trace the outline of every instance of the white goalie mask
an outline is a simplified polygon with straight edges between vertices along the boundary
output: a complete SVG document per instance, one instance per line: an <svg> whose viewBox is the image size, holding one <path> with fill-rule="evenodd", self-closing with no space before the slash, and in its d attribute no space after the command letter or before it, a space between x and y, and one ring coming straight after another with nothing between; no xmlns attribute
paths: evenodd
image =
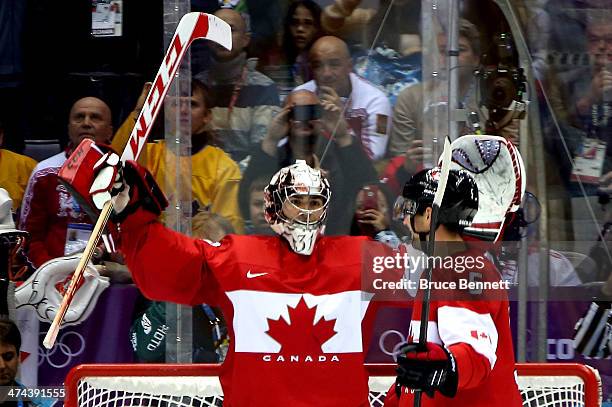
<svg viewBox="0 0 612 407"><path fill-rule="evenodd" d="M518 149L509 141L502 137L487 135L464 135L451 143L452 155L451 169L459 169L467 171L475 179L479 193L479 208L474 218L471 226L465 229L464 233L486 240L496 241L500 236L507 214L519 210L526 187L526 179L524 165Z"/></svg>
<svg viewBox="0 0 612 407"><path fill-rule="evenodd" d="M320 170L311 168L302 160L297 160L296 164L283 168L274 175L269 184L264 190L265 212L265 219L275 232L287 240L292 250L299 254L308 255L312 253L317 237L321 233L326 218L331 192L327 179L322 175Z"/></svg>

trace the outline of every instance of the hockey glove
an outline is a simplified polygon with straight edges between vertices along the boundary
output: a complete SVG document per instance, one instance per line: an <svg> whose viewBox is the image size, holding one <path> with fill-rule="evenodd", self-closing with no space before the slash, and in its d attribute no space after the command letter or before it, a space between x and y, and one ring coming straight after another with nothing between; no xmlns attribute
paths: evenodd
<svg viewBox="0 0 612 407"><path fill-rule="evenodd" d="M396 384L396 391L399 395L402 386L422 391L430 397L434 397L434 392L438 391L443 395L447 397L454 397L457 391L458 383L458 375L456 363L454 357L444 346L429 342L423 347L417 343L408 343L399 349Z"/></svg>
<svg viewBox="0 0 612 407"><path fill-rule="evenodd" d="M95 178L89 191L92 200L97 208L101 209L108 200L116 196L113 209L112 220L117 223L122 221L129 215L141 207L157 215L168 205L166 198L149 171L134 161L128 161L122 166L118 156L111 152L106 152L94 166Z"/></svg>

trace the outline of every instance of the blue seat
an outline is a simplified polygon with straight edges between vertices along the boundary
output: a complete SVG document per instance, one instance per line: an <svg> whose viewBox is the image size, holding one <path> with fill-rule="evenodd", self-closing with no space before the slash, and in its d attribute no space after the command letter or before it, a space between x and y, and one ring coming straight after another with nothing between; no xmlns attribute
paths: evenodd
<svg viewBox="0 0 612 407"><path fill-rule="evenodd" d="M25 148L23 154L32 158L39 162L56 154L61 151L59 140L55 139L49 140L25 140Z"/></svg>

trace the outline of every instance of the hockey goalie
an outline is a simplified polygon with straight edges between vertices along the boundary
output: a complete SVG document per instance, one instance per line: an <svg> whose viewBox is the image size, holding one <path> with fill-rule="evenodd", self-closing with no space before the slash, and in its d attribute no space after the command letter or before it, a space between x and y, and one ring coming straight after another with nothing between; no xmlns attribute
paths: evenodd
<svg viewBox="0 0 612 407"><path fill-rule="evenodd" d="M157 219L167 202L147 170L130 160L122 168L115 153L108 152L96 163L92 186L85 193L100 206L111 196L115 196L113 221L121 226L121 248L136 284L148 298L192 305L205 303L221 307L226 319L232 342L220 374L225 406L368 406L368 379L364 361L376 306L371 300L372 296L362 290L363 245L369 240L364 237L320 236L331 198L329 183L321 172L300 161L277 172L265 189L265 218L279 236L253 236L231 235L218 242L193 239L165 228Z"/></svg>

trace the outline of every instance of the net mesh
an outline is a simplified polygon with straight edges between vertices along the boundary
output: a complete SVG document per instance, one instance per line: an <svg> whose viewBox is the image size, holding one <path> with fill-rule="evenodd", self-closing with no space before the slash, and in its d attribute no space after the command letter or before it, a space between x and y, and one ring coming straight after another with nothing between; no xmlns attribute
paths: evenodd
<svg viewBox="0 0 612 407"><path fill-rule="evenodd" d="M519 377L517 379L523 400L523 405L527 407L546 406L565 406L569 407L586 406L585 395L585 385L581 378L574 376L531 376L527 377Z"/></svg>
<svg viewBox="0 0 612 407"><path fill-rule="evenodd" d="M218 407L223 405L223 397L218 377L214 376L152 376L132 376L96 377L90 376L79 379L77 387L78 405L85 407L93 406L104 407ZM550 376L519 376L517 380L523 399L523 405L530 407L571 407L587 406L585 399L585 384L579 376ZM386 393L394 381L394 376L372 376L369 383L370 387L370 406L383 406Z"/></svg>
<svg viewBox="0 0 612 407"><path fill-rule="evenodd" d="M218 407L223 405L223 397L218 379L214 377L179 377L175 376L159 377L142 377L123 376L119 377L90 377L82 378L78 383L78 406L120 407ZM383 407L386 392L393 381L393 377L371 377L370 382L370 389L369 398L371 406Z"/></svg>

